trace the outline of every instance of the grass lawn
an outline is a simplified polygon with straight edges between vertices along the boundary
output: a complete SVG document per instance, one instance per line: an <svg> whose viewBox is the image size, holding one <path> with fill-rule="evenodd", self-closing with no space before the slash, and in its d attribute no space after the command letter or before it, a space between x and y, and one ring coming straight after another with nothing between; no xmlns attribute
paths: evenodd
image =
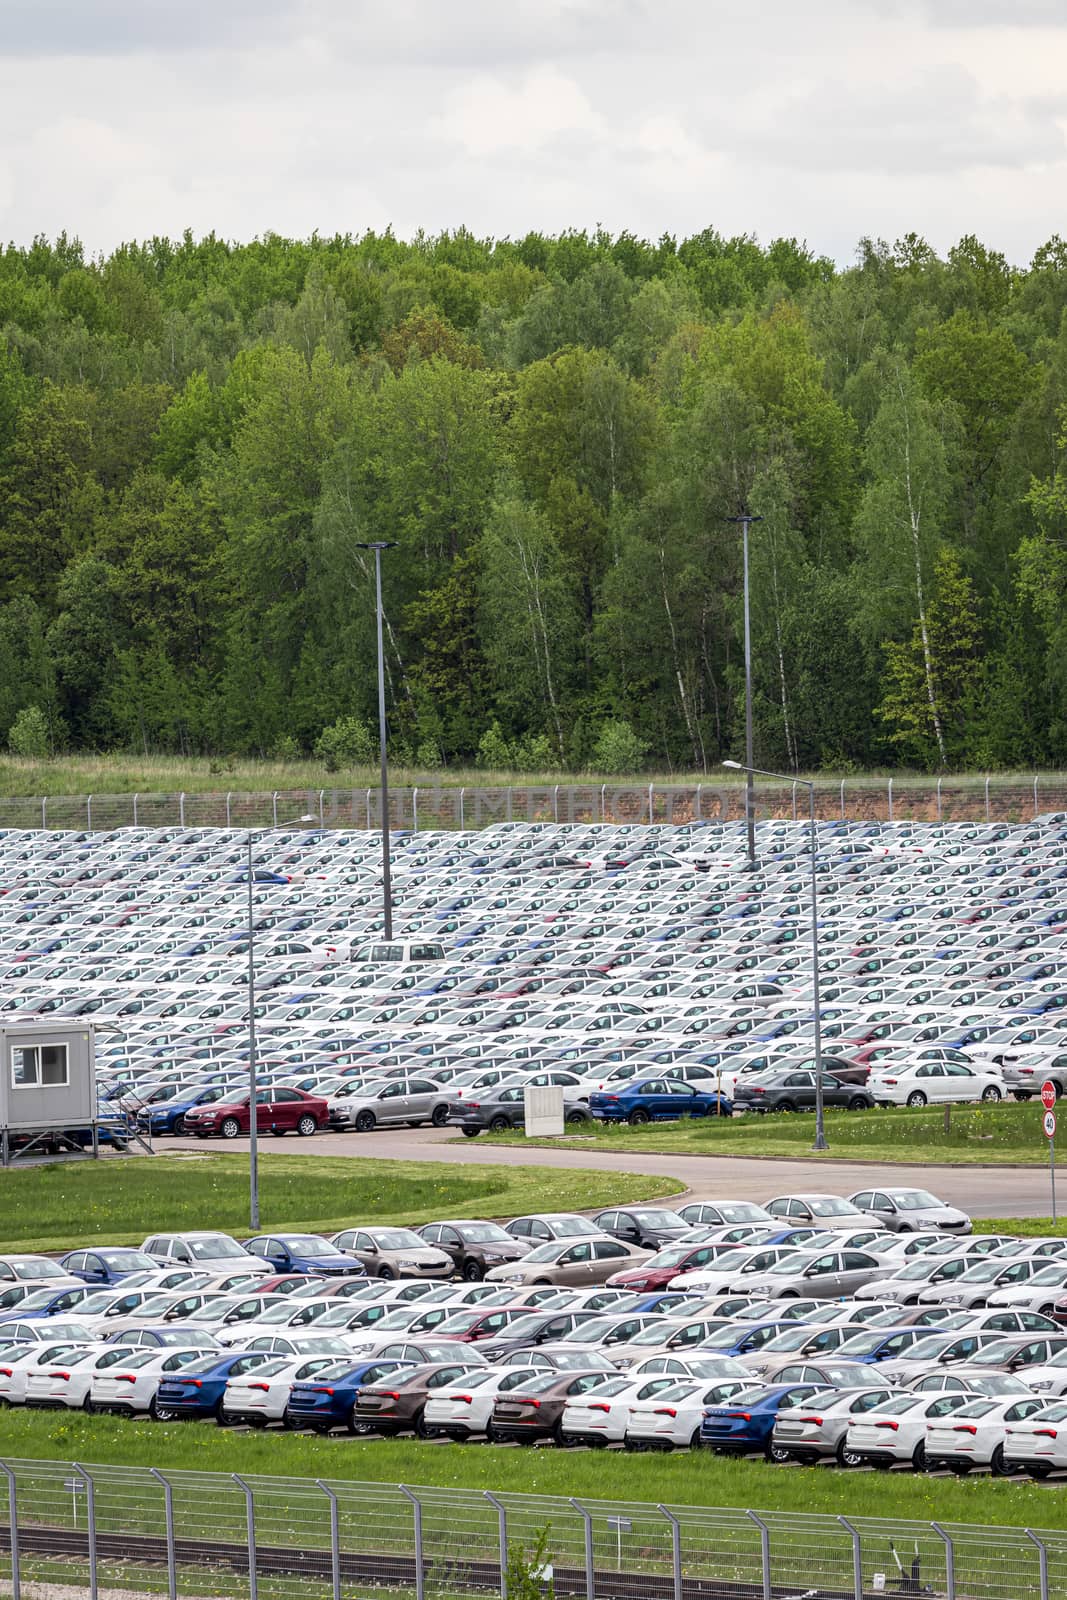
<svg viewBox="0 0 1067 1600"><path fill-rule="evenodd" d="M774 1467L757 1460L732 1460L701 1452L635 1456L618 1452L480 1447L410 1440L354 1439L340 1433L327 1438L280 1432L234 1433L206 1424L166 1425L73 1413L36 1413L15 1409L3 1413L3 1458L10 1460L34 1459L315 1478L537 1494L801 1512L1040 1527L1054 1525L1061 1517L1057 1496L1025 1481L935 1478L910 1473L843 1472L836 1469Z"/></svg>
<svg viewBox="0 0 1067 1600"><path fill-rule="evenodd" d="M826 1111L826 1131L830 1149L824 1154L811 1151L815 1120L811 1114L769 1114L641 1126L595 1123L581 1128L580 1135L565 1140L567 1147L707 1156L756 1156L802 1158L816 1161L858 1159L888 1163L926 1162L965 1165L1048 1165L1048 1146L1041 1132L1042 1106L1037 1099L1027 1102L917 1110L901 1108L864 1112ZM521 1134L482 1135L483 1142L555 1146L559 1141L549 1139L526 1141Z"/></svg>
<svg viewBox="0 0 1067 1600"><path fill-rule="evenodd" d="M512 1165L468 1168L413 1162L260 1155L260 1201L263 1227L333 1232L362 1220L412 1225L444 1216L500 1218L540 1209L580 1210L678 1193L685 1185L666 1178L575 1170L546 1173L544 1169ZM138 1243L150 1233L167 1229L217 1228L239 1234L248 1232L248 1159L240 1155L195 1154L12 1168L0 1175L0 1250L52 1250L78 1243Z"/></svg>

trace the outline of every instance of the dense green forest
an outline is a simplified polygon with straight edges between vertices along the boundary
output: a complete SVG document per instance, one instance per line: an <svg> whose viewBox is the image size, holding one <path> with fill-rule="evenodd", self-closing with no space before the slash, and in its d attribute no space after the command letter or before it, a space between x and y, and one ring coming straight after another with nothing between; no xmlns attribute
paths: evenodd
<svg viewBox="0 0 1067 1600"><path fill-rule="evenodd" d="M703 770L739 749L743 726L740 509L752 511L751 587L758 759L791 768L1060 766L1067 763L1067 244L1053 237L1024 271L969 237L941 258L916 236L891 245L864 240L844 271L794 241L723 237L711 229L682 242L575 232L491 242L464 232L404 242L389 234L231 244L214 237L127 245L96 261L66 236L0 252L0 741L27 755L66 749L324 756L335 769L367 752L376 709L373 568L358 543L385 538L386 647L393 754L411 764Z"/></svg>

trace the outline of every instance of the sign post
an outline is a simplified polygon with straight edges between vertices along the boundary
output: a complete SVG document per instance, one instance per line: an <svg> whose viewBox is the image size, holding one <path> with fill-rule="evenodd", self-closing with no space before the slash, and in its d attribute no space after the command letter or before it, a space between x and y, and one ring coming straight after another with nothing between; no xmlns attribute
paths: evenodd
<svg viewBox="0 0 1067 1600"><path fill-rule="evenodd" d="M1055 1085L1049 1080L1042 1085L1041 1094L1042 1105L1046 1108L1043 1119L1043 1131L1049 1142L1049 1163L1051 1194L1051 1216L1054 1224L1057 1219L1054 1144L1056 1129L1056 1117L1054 1109L1057 1097Z"/></svg>

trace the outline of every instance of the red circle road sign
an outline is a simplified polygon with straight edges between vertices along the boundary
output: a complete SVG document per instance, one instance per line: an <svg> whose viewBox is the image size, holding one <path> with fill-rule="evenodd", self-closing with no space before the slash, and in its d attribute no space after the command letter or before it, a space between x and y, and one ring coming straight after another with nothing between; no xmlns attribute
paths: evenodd
<svg viewBox="0 0 1067 1600"><path fill-rule="evenodd" d="M1051 1140L1055 1136L1056 1130L1056 1116L1054 1112L1049 1111L1045 1113L1043 1120L1043 1129L1045 1136Z"/></svg>
<svg viewBox="0 0 1067 1600"><path fill-rule="evenodd" d="M1056 1087L1051 1081L1047 1081L1042 1084L1041 1091L1041 1100L1043 1107L1047 1110L1053 1110L1057 1101Z"/></svg>

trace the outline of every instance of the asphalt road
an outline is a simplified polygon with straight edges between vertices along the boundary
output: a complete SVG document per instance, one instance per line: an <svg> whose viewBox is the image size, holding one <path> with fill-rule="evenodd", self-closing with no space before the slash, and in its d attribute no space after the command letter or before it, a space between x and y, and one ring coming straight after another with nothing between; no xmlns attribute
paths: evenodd
<svg viewBox="0 0 1067 1600"><path fill-rule="evenodd" d="M780 1193L809 1190L847 1195L880 1181L900 1186L926 1187L975 1216L1048 1216L1050 1209L1050 1184L1047 1168L951 1167L927 1163L883 1167L846 1161L813 1163L803 1160L606 1153L578 1140L558 1149L531 1148L520 1152L465 1138L450 1129L421 1128L283 1139L260 1136L260 1153L490 1164L517 1163L527 1166L650 1174L684 1181L694 1199L732 1197L763 1202ZM248 1139L203 1142L192 1138L159 1140L157 1150L248 1152ZM545 1207L551 1210L551 1193L546 1190ZM1063 1187L1063 1203L1067 1206L1067 1185Z"/></svg>

